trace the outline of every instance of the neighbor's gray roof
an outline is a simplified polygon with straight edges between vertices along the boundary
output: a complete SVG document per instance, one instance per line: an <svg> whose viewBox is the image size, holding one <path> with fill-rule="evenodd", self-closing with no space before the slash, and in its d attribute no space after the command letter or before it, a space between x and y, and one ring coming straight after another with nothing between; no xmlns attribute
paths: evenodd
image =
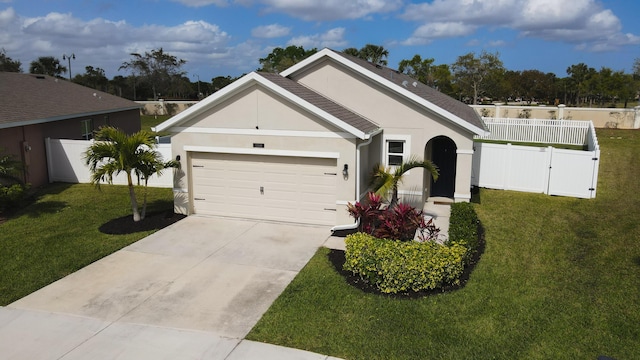
<svg viewBox="0 0 640 360"><path fill-rule="evenodd" d="M83 116L89 116L139 108L141 106L134 102L112 95L73 83L69 81L45 75L25 74L20 73L0 72L0 128L6 128L54 121Z"/></svg>
<svg viewBox="0 0 640 360"><path fill-rule="evenodd" d="M369 134L379 130L379 126L370 120L352 111L297 82L278 74L258 72L257 73L278 86L304 100L322 110L363 132Z"/></svg>
<svg viewBox="0 0 640 360"><path fill-rule="evenodd" d="M481 129L486 129L482 121L480 116L469 106L451 97L396 70L384 66L376 65L368 61L334 50L330 50L347 59L395 84L404 88L414 94L469 123ZM415 82L416 86L412 86Z"/></svg>

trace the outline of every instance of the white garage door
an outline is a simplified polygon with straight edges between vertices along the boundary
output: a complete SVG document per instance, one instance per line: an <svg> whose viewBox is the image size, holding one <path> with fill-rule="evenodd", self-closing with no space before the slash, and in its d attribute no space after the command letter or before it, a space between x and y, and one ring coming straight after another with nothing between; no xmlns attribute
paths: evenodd
<svg viewBox="0 0 640 360"><path fill-rule="evenodd" d="M193 202L195 213L202 214L328 225L336 225L336 159L210 153L201 153L193 152L192 156Z"/></svg>

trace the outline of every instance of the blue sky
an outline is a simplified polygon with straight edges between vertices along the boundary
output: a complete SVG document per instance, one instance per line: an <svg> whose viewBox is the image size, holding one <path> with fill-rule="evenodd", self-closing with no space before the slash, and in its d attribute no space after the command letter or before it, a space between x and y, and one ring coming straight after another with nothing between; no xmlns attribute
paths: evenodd
<svg viewBox="0 0 640 360"><path fill-rule="evenodd" d="M471 52L498 52L506 68L512 70L537 69L564 77L568 66L582 62L597 69L604 67L631 72L634 59L640 58L640 0L442 0L420 1L389 0L62 0L0 0L0 45L12 59L22 61L24 71L28 71L29 63L40 56L55 56L62 60L62 54L76 54L71 64L73 76L89 65L104 69L108 77L127 74L117 68L135 52L141 53L162 47L166 52L188 61L183 68L192 79L207 81L216 76L237 76L260 67L258 59L267 55L273 48L299 44L306 49L328 47L339 50L349 47L359 48L368 43L382 45L390 51L389 66L396 68L400 60L419 54L424 58L435 58L435 64L451 64L461 55Z"/></svg>

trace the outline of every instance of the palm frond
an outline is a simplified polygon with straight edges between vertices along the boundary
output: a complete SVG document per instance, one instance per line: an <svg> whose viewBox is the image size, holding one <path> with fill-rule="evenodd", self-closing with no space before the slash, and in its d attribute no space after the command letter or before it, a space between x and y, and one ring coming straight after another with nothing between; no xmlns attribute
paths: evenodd
<svg viewBox="0 0 640 360"><path fill-rule="evenodd" d="M407 172L412 169L417 168L421 168L425 169L430 172L434 180L437 180L439 173L437 166L429 160L423 160L417 157L413 156L408 159L408 160L397 167L394 173L395 177L400 177Z"/></svg>

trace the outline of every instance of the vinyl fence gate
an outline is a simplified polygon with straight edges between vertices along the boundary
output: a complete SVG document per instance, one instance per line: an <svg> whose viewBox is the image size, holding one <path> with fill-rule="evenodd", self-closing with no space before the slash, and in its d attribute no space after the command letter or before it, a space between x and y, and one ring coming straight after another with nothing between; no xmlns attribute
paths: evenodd
<svg viewBox="0 0 640 360"><path fill-rule="evenodd" d="M549 120L533 119L504 119L482 118L490 132L488 136L476 138L481 139L530 143L564 144L584 146L587 150L571 150L548 147L523 146L508 144L474 143L475 150L473 160L472 185L487 188L522 191L583 198L595 198L599 165L600 151L592 121Z"/></svg>

